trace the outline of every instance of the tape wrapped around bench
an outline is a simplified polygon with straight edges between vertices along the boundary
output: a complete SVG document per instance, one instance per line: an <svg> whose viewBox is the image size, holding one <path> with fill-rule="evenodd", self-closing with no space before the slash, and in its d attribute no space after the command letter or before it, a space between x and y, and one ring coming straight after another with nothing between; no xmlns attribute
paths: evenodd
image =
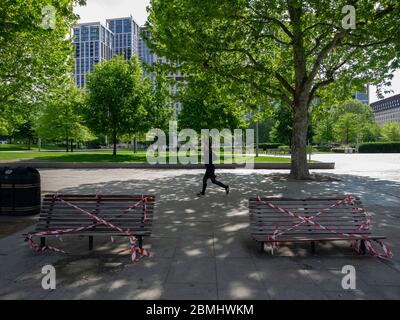
<svg viewBox="0 0 400 320"><path fill-rule="evenodd" d="M56 199L62 199L105 220L112 222L113 225L125 229L131 229L132 234L139 236L150 236L152 231L155 195L57 195L57 198L53 195L46 195L43 199L42 209L40 215L39 222L36 227L37 232L72 228L86 226L88 227L96 223L90 216L83 214L74 208ZM70 235L126 235L104 225L97 225L92 228L76 233ZM129 210L129 207L134 206L146 197L146 205L144 202Z"/></svg>
<svg viewBox="0 0 400 320"><path fill-rule="evenodd" d="M266 205L265 202L269 202L281 208L285 208L306 218L312 217L320 211L330 207L344 198L312 198L302 199L280 198L249 198L250 220L250 231L254 240L261 242L273 242L267 237L273 234L276 229L281 230L287 229L300 222L289 215L278 212L273 208ZM366 222L366 217L358 210L363 207L360 198L356 198L353 204L345 202L331 208L311 221L328 226L336 231L344 233L359 234L369 239L383 239L386 237L372 235L371 230L360 230L360 226ZM339 240L349 240L349 238L335 234L327 230L317 228L310 223L304 223L299 226L274 239L274 242L330 241Z"/></svg>

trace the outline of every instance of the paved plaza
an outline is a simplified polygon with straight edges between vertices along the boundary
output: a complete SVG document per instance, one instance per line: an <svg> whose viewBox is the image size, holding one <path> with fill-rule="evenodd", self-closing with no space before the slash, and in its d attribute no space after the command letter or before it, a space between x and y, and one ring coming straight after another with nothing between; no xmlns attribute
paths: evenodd
<svg viewBox="0 0 400 320"><path fill-rule="evenodd" d="M318 174L335 178L318 181L304 182L286 181L280 174L288 171L254 170L219 170L218 178L231 186L231 193L227 196L215 186L209 186L208 193L203 199L195 196L200 189L203 170L134 170L130 169L41 170L43 193L155 194L157 198L153 236L144 242L153 255L136 263L130 263L128 241L122 238L113 243L109 239L95 238L95 251L88 252L88 238L66 237L61 241L56 238L49 243L69 251L68 255L52 253L37 254L31 251L20 235L33 227L0 240L0 299L400 299L400 154L375 155L359 154L322 154L313 156L313 160L336 161L336 170L313 171ZM249 231L248 198L258 195L296 197L319 196L323 197L340 196L348 193L360 196L372 217L374 233L387 236L386 242L395 254L391 262L368 256L358 256L347 242L340 242L319 244L315 255L311 255L307 244L283 244L275 256L259 252L259 246L251 239ZM41 286L41 268L47 264L55 265L57 273L57 289L52 291L44 291ZM345 265L353 265L356 270L356 290L344 290L340 284L344 275L340 272Z"/></svg>

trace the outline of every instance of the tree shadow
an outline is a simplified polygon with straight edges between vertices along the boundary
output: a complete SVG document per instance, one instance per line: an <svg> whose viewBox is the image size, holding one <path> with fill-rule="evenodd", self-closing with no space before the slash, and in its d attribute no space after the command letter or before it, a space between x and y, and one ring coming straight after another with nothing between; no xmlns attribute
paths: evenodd
<svg viewBox="0 0 400 320"><path fill-rule="evenodd" d="M60 244L57 239L50 240L50 244L60 245L74 252L74 258L60 256L57 263L65 268L60 273L60 288L44 297L52 299L168 299L172 297L186 299L237 299L256 298L263 299L278 298L328 298L324 290L335 292L338 278L327 271L345 264L357 264L370 277L368 266L372 266L376 272L399 275L398 247L400 231L400 197L398 193L400 183L351 175L322 174L335 178L318 181L278 181L265 171L252 170L219 171L218 180L230 185L232 191L227 197L222 189L209 183L206 196L200 198L195 195L201 188L202 172L179 170L170 175L156 178L145 177L96 183L86 183L51 191L63 194L156 194L153 236L145 240L145 245L154 255L134 264L129 262L129 246L125 238L117 239L115 243L110 243L109 239L95 237L95 249L91 254L87 250L87 241L73 237ZM259 251L259 247L251 238L249 230L248 198L257 196L302 198L307 197L341 197L346 194L353 194L361 198L366 208L371 211L372 221L376 233L388 236L388 242L396 258L391 262L383 262L373 258L359 257L349 247L349 243L326 243L317 247L317 255L311 255L307 245L282 244L277 257ZM374 286L368 286L360 275L362 285L361 298L371 298ZM14 297L21 298L26 297L23 287L12 287ZM26 286L35 281L29 277L33 271L27 271ZM140 173L154 173L154 170L141 170ZM75 170L76 174L94 170ZM25 250L26 256L36 255ZM76 270L71 272L71 263ZM40 272L38 268L32 270Z"/></svg>

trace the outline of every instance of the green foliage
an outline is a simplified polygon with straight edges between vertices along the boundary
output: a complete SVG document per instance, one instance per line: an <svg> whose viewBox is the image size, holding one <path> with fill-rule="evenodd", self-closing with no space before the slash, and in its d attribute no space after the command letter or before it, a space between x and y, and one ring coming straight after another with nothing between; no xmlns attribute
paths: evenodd
<svg viewBox="0 0 400 320"><path fill-rule="evenodd" d="M274 0L237 0L233 1L197 0L151 0L149 23L146 25L153 36L147 41L152 50L159 55L165 57L181 68L184 74L203 73L218 75L225 82L233 86L238 95L243 87L252 91L254 95L263 95L265 100L275 100L293 107L294 113L294 143L292 162L292 176L305 179L308 175L306 159L306 151L308 124L308 107L315 97L323 97L329 89L338 88L342 91L369 83L374 85L387 84L394 69L398 67L400 43L398 36L399 28L398 17L400 13L400 3L392 1L382 1L379 6L375 6L375 2L368 0L357 0L357 25L355 29L342 27L343 14L342 9L349 1L313 0L306 1L292 0L278 2Z"/></svg>
<svg viewBox="0 0 400 320"><path fill-rule="evenodd" d="M277 149L282 145L279 143L260 143L259 146L261 148L264 150L271 149Z"/></svg>
<svg viewBox="0 0 400 320"><path fill-rule="evenodd" d="M171 107L172 101L170 92L171 92L172 81L168 79L166 73L158 72L152 76L154 77L147 77L144 82L143 99L147 114L144 120L148 123L143 127L148 128L158 128L162 130L167 131L169 123L173 116L174 111Z"/></svg>
<svg viewBox="0 0 400 320"><path fill-rule="evenodd" d="M260 144L263 143L268 143L270 140L270 133L272 129L275 124L275 121L273 117L269 115L266 115L264 119L260 119L258 124L259 128L259 138ZM250 127L251 128L255 130L256 130L256 123L252 123Z"/></svg>
<svg viewBox="0 0 400 320"><path fill-rule="evenodd" d="M386 122L382 128L381 132L383 140L384 141L388 142L395 141L400 141L400 123L398 122L388 122L387 124Z"/></svg>
<svg viewBox="0 0 400 320"><path fill-rule="evenodd" d="M33 107L38 105L33 102L40 100L41 96L56 82L68 72L72 72L72 48L71 43L67 36L70 30L77 20L77 16L73 12L73 5L86 3L81 0L59 0L55 1L43 0L1 0L0 6L0 112L6 112L12 116L18 114L23 115L31 113ZM50 4L56 8L56 24L54 29L46 29L42 27L43 16L42 11L43 7ZM21 122L28 122L27 117Z"/></svg>
<svg viewBox="0 0 400 320"><path fill-rule="evenodd" d="M11 137L20 141L26 141L28 145L28 149L30 149L31 145L34 141L36 137L36 132L35 132L33 123L30 119L28 122L17 124L19 125L15 127L15 131Z"/></svg>
<svg viewBox="0 0 400 320"><path fill-rule="evenodd" d="M180 129L184 129L188 128L200 133L202 129L228 129L232 130L244 127L245 123L245 107L233 97L229 96L229 91L221 84L217 82L215 78L197 76L185 79L186 83L180 94L180 101L182 104L182 109L178 118L178 124Z"/></svg>
<svg viewBox="0 0 400 320"><path fill-rule="evenodd" d="M400 143L398 142L372 142L374 143L369 143L361 144L359 147L359 152L362 153L400 153Z"/></svg>
<svg viewBox="0 0 400 320"><path fill-rule="evenodd" d="M111 60L102 62L95 66L93 73L89 76L87 86L89 91L87 97L87 102L85 110L86 120L89 127L96 134L103 133L110 136L114 145L114 156L116 152L117 137L126 134L133 134L144 131L148 123L145 119L146 113L143 103L143 94L145 91L142 81L142 70L136 56L133 57L131 61L127 61L121 56L116 55Z"/></svg>
<svg viewBox="0 0 400 320"><path fill-rule="evenodd" d="M60 87L53 91L51 96L48 97L48 101L42 113L37 122L36 130L39 137L48 141L64 141L67 146L73 141L78 142L84 142L94 139L94 137L85 125L82 117L84 100L84 92L73 83L72 79L69 79L60 85Z"/></svg>
<svg viewBox="0 0 400 320"><path fill-rule="evenodd" d="M357 137L357 130L358 122L357 117L355 114L351 113L347 113L340 115L337 120L337 122L334 126L334 131L336 138L336 140L346 144L356 141Z"/></svg>
<svg viewBox="0 0 400 320"><path fill-rule="evenodd" d="M375 123L372 109L368 106L356 100L348 100L340 104L331 106L330 107L324 106L324 112L321 112L322 109L316 109L315 113L312 117L312 121L314 129L314 142L321 144L330 144L334 142L347 144L351 143L355 143L357 139L357 135L360 142L367 142L376 141L379 137L379 128Z"/></svg>
<svg viewBox="0 0 400 320"><path fill-rule="evenodd" d="M324 119L325 118L320 118L314 121L318 123L314 124L314 134L315 134L313 138L314 142L320 144L327 144L332 143L335 139L334 131L333 131L335 120L334 122L333 117L329 116Z"/></svg>
<svg viewBox="0 0 400 320"><path fill-rule="evenodd" d="M282 143L291 146L292 144L292 139L293 131L292 127L293 121L293 113L290 107L284 104L279 104L274 111L273 116L275 120L275 124L270 132L269 137L270 137L270 141L278 143Z"/></svg>
<svg viewBox="0 0 400 320"><path fill-rule="evenodd" d="M334 153L345 153L345 148L341 147L337 147L339 148L333 148L330 150Z"/></svg>

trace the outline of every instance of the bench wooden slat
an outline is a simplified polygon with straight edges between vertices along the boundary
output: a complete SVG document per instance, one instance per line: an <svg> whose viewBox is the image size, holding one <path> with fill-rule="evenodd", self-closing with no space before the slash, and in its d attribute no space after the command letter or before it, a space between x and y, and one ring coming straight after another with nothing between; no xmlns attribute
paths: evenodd
<svg viewBox="0 0 400 320"><path fill-rule="evenodd" d="M333 236L329 236L322 234L324 235L314 235L311 237L307 235L294 235L290 237L287 237L283 236L275 240L274 242L307 242L316 241L320 242L329 241L349 241L349 238L345 237ZM365 235L365 238L370 240L375 239L384 239L387 237L370 235ZM272 242L267 239L266 239L262 236L255 236L254 239L259 242Z"/></svg>
<svg viewBox="0 0 400 320"><path fill-rule="evenodd" d="M254 240L264 243L269 242L266 236L272 236L277 227L282 231L295 225L301 222L301 220L284 213L280 212L268 206L263 202L268 202L291 211L305 217L309 217L313 216L319 212L324 211L322 214L312 220L332 229L337 232L361 235L363 238L372 239L383 239L386 237L372 235L370 230L359 230L360 226L367 220L364 214L357 209L363 207L360 199L356 197L355 205L343 203L334 207L329 210L325 210L345 197L338 198L312 198L302 199L280 198L261 198L261 202L254 198L249 199L250 232ZM306 242L321 241L352 240L345 236L333 233L327 230L317 228L311 223L304 223L274 240L277 242Z"/></svg>
<svg viewBox="0 0 400 320"><path fill-rule="evenodd" d="M155 195L57 195L57 197L103 219L109 221L116 226L125 230L130 229L133 235L139 237L151 235L153 223ZM58 200L54 195L45 195L43 199L41 212L38 224L36 226L36 232L60 230L81 227L87 227L96 223L96 220L66 203ZM127 236L126 232L119 232L107 226L99 224L91 229L65 235L82 235L91 237L96 235L117 236ZM145 213L145 207L144 202L138 203L144 198L148 198L146 204L146 221L144 221ZM128 210L129 206L136 206L137 207ZM90 241L89 247L91 247L92 241Z"/></svg>

